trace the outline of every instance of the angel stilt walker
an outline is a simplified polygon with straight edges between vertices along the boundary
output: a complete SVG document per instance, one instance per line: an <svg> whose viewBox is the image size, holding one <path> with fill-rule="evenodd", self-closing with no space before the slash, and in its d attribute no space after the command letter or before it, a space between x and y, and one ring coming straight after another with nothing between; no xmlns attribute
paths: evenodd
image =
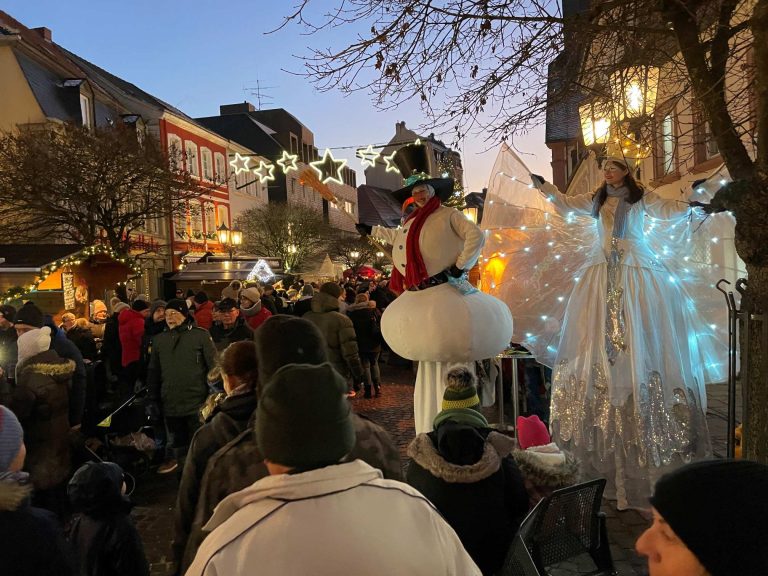
<svg viewBox="0 0 768 576"><path fill-rule="evenodd" d="M662 474L686 462L712 454L706 422L706 381L722 373L722 365L712 361L714 340L696 303L681 281L690 271L687 258L668 267L660 257L668 247L656 251L648 236L648 223L659 227L670 245L686 242L681 230L692 210L686 201L663 199L635 182L626 158L616 154L603 161L602 182L596 191L567 196L535 175L522 174L533 182L530 192L540 192L537 201L516 211L520 221L516 233L521 235L513 275L499 280L501 298L517 300L513 310L517 323L519 309L527 309L529 317L522 321L522 341L553 369L550 428L555 442L582 459L585 477L607 477L606 496L617 500L618 508L647 508L653 485ZM536 324L542 327L539 335L533 333Z"/></svg>

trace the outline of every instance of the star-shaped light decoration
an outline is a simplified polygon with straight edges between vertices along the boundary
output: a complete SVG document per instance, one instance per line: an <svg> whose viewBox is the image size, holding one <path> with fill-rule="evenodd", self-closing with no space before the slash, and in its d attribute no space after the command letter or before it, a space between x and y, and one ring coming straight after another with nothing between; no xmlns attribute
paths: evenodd
<svg viewBox="0 0 768 576"><path fill-rule="evenodd" d="M386 172L400 173L399 169L396 165L394 161L394 157L397 151L397 150L390 155L383 157L385 161L386 165Z"/></svg>
<svg viewBox="0 0 768 576"><path fill-rule="evenodd" d="M274 277L274 273L264 259L259 259L249 273L246 280L251 281L258 280L262 282L266 282Z"/></svg>
<svg viewBox="0 0 768 576"><path fill-rule="evenodd" d="M342 170L347 163L346 159L339 160L335 160L330 150L326 148L323 156L321 160L310 162L310 166L317 172L320 179L323 183L333 181L343 185Z"/></svg>
<svg viewBox="0 0 768 576"><path fill-rule="evenodd" d="M275 179L274 173L275 167L273 164L267 163L261 160L257 168L253 169L253 173L259 178L260 184L268 181L274 181Z"/></svg>
<svg viewBox="0 0 768 576"><path fill-rule="evenodd" d="M288 174L292 170L299 170L296 163L298 158L298 154L290 154L284 150L281 158L277 160L277 164L280 166L284 173L284 174Z"/></svg>
<svg viewBox="0 0 768 576"><path fill-rule="evenodd" d="M243 156L238 153L235 154L235 159L229 162L230 166L235 170L235 174L238 175L243 172L250 172L249 163L251 158L247 156Z"/></svg>
<svg viewBox="0 0 768 576"><path fill-rule="evenodd" d="M363 167L369 166L371 167L375 166L376 161L380 154L378 151L374 151L373 145L368 145L367 149L358 149L356 152L357 157L361 159L361 163Z"/></svg>

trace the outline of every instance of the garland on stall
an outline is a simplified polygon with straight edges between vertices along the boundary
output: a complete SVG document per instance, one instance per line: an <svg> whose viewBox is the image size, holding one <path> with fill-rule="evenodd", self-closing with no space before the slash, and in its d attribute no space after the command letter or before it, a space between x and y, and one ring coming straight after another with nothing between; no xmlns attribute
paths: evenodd
<svg viewBox="0 0 768 576"><path fill-rule="evenodd" d="M92 245L70 255L45 265L42 268L39 276L34 283L26 287L15 287L11 288L0 296L0 301L6 304L14 300L18 300L30 293L36 291L38 286L47 279L48 276L59 269L69 266L78 265L92 256L97 255L107 255L114 260L127 265L133 274L137 275L141 275L141 266L137 259L117 252L108 246L98 245Z"/></svg>

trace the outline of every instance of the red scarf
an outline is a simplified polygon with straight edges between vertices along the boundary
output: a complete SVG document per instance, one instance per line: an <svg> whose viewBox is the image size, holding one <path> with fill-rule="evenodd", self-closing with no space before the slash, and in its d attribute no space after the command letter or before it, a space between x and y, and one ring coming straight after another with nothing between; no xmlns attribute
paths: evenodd
<svg viewBox="0 0 768 576"><path fill-rule="evenodd" d="M389 287L398 294L402 293L407 287L418 285L429 277L420 249L419 242L421 230L428 217L440 207L441 203L437 196L433 196L423 207L416 210L407 217L404 223L412 221L406 240L406 272L404 276L397 268L393 268Z"/></svg>

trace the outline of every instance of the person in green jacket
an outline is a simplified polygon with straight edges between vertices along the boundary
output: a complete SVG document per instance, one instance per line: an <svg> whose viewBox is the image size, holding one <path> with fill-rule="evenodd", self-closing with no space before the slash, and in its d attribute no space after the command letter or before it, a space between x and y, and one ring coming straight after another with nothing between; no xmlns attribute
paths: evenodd
<svg viewBox="0 0 768 576"><path fill-rule="evenodd" d="M165 318L169 329L154 338L148 370L149 401L155 404L159 402L169 435L168 460L158 468L158 473L170 473L182 464L194 433L201 425L199 411L208 394L207 374L215 365L216 349L208 331L195 325L184 300L172 299L166 305Z"/></svg>

